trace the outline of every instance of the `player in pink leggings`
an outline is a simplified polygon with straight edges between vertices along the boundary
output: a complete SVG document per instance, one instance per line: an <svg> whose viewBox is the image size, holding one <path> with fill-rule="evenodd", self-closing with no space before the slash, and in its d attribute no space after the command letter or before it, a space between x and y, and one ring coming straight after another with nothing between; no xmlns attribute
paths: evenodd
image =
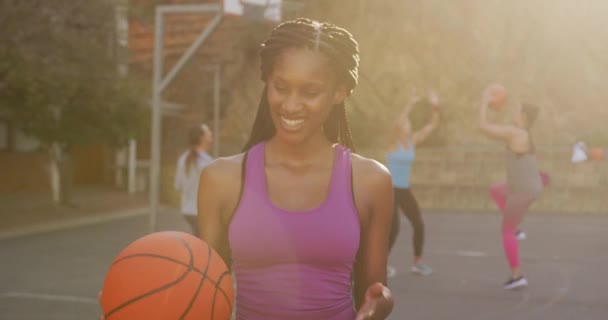
<svg viewBox="0 0 608 320"><path fill-rule="evenodd" d="M538 114L538 107L528 104L523 104L519 112L515 115L513 124L505 125L492 123L487 120L487 110L493 99L491 90L485 90L483 97L483 101L480 112L480 128L484 134L491 138L498 140L506 144L507 184L492 186L490 193L503 213L502 234L504 251L511 270L511 276L504 285L504 289L514 289L527 286L528 282L521 271L517 238L518 227L522 221L524 213L540 195L543 189L543 182L537 166L535 150L529 130L533 124ZM548 181L548 175L545 179Z"/></svg>
<svg viewBox="0 0 608 320"><path fill-rule="evenodd" d="M492 185L489 189L489 193L494 202L501 212L504 214L505 207L507 199L508 192L508 188L506 183L497 183ZM540 172L541 181L544 187L548 186L550 182L550 176L544 172ZM516 234L516 238L519 240L523 240L526 238L526 234L520 229L517 229Z"/></svg>

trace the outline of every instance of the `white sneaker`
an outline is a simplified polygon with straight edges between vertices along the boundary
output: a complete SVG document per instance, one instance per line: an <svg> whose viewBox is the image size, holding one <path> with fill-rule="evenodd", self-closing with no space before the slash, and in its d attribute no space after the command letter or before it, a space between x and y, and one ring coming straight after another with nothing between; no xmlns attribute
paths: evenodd
<svg viewBox="0 0 608 320"><path fill-rule="evenodd" d="M420 275L426 276L431 275L433 271L432 270L429 266L424 264L425 263L416 263L418 264L414 264L411 268L411 272L416 273Z"/></svg>
<svg viewBox="0 0 608 320"><path fill-rule="evenodd" d="M396 274L396 269L393 267L389 265L388 267L387 265L387 278L393 278Z"/></svg>
<svg viewBox="0 0 608 320"><path fill-rule="evenodd" d="M520 241L525 240L527 237L526 233L520 230L519 229L516 233L516 239Z"/></svg>
<svg viewBox="0 0 608 320"><path fill-rule="evenodd" d="M506 290L512 290L522 288L527 286L528 285L528 281L527 280L524 276L521 276L517 278L510 278L506 283L505 281L504 288Z"/></svg>

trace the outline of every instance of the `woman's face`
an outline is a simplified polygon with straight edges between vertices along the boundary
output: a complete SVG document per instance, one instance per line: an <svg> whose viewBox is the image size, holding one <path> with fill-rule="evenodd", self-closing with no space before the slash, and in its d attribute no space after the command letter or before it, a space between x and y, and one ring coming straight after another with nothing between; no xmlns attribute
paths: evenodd
<svg viewBox="0 0 608 320"><path fill-rule="evenodd" d="M346 96L345 86L339 85L335 74L329 60L321 53L304 48L286 48L277 58L267 80L267 96L271 115L276 131L276 135L281 139L290 143L300 143L316 136L323 136L323 126L334 106L342 102Z"/></svg>

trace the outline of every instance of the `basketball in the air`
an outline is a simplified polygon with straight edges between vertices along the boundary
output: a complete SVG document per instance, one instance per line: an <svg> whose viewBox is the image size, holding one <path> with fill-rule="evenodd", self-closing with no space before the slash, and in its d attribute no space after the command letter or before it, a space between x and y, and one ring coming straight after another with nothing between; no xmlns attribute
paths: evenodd
<svg viewBox="0 0 608 320"><path fill-rule="evenodd" d="M490 99L489 106L497 110L504 109L502 108L506 105L507 97L507 91L505 87L500 84L494 83L496 84L491 84L488 88L488 89L490 93Z"/></svg>
<svg viewBox="0 0 608 320"><path fill-rule="evenodd" d="M123 249L113 262L106 276L100 300L105 320L227 320L231 318L234 295L231 275L225 263L216 251L199 238L186 233L174 231L166 231L149 234L136 240Z"/></svg>

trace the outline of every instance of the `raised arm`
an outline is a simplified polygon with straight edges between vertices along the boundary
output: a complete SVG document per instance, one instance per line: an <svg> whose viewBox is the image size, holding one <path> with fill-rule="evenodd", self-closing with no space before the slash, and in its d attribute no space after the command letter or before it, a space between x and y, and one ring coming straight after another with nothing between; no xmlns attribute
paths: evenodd
<svg viewBox="0 0 608 320"><path fill-rule="evenodd" d="M414 145L418 145L428 138L429 135L438 127L440 120L440 106L439 97L436 92L431 90L429 93L428 100L432 108L432 114L430 119L428 123L423 127L419 130L414 133L412 139Z"/></svg>
<svg viewBox="0 0 608 320"><path fill-rule="evenodd" d="M366 173L353 175L357 185L355 194L360 211L366 211L362 225L362 230L359 249L355 266L354 283L355 304L358 311L356 320L363 319L381 320L386 319L392 310L394 302L390 291L387 286L387 279L386 275L389 245L388 238L393 215L393 192L390 174L383 166L370 160L362 160L366 163L356 165L353 161L353 170L360 172L365 171Z"/></svg>
<svg viewBox="0 0 608 320"><path fill-rule="evenodd" d="M507 125L503 125L492 123L487 119L487 114L490 102L492 101L492 96L490 90L486 89L484 92L480 110L480 114L479 125L481 131L487 136L493 139L500 140L508 142L517 134L518 130L515 126Z"/></svg>
<svg viewBox="0 0 608 320"><path fill-rule="evenodd" d="M420 96L419 96L416 88L412 88L411 90L409 99L403 110L400 115L400 118L407 118L411 112L414 106L421 100Z"/></svg>

